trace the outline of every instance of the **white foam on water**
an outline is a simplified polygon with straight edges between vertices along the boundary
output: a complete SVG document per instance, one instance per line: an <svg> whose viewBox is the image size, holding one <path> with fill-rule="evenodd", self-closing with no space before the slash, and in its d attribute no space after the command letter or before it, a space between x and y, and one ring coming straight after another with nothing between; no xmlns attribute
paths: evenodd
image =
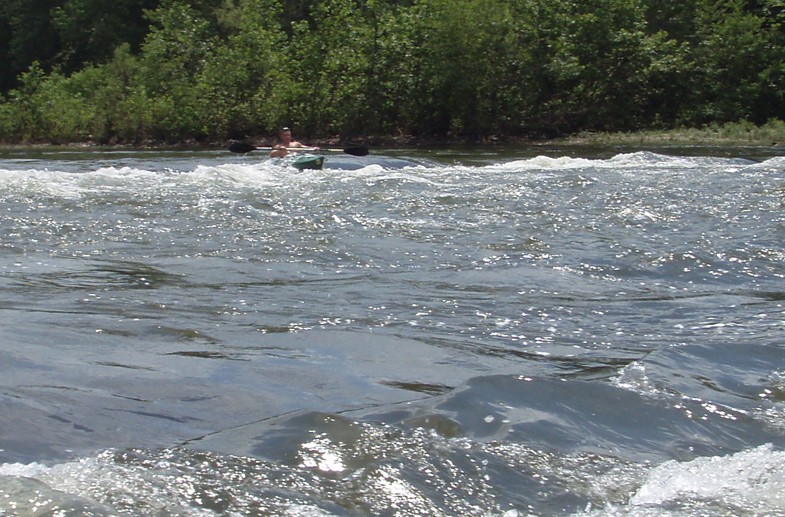
<svg viewBox="0 0 785 517"><path fill-rule="evenodd" d="M131 192L160 185L165 181L165 175L144 169L125 167L105 167L94 170L82 172L68 172L53 170L0 170L0 187L7 193L35 198L48 197L67 199L78 199L88 196L99 196L109 194Z"/></svg>
<svg viewBox="0 0 785 517"><path fill-rule="evenodd" d="M776 169L785 170L785 156L778 156L767 159L760 163L752 165L751 168L758 169L766 169L771 168Z"/></svg>
<svg viewBox="0 0 785 517"><path fill-rule="evenodd" d="M287 480L282 487L306 489L319 478L343 479L347 486L364 479L362 493L374 499L372 508L395 507L416 511L420 514L440 514L440 508L421 488L413 485L394 464L382 464L373 469L349 467L338 447L321 436L301 446L300 466L297 471L255 460L196 454L183 457L175 450L132 457L127 461L113 451L50 466L37 463L0 465L0 515L58 515L58 511L81 511L91 515L114 515L157 510L185 516L207 517L215 515L224 491L230 493L231 507L245 511L261 508L297 516L332 515L329 511L299 498L270 500L265 489L274 479ZM581 462L548 454L539 458L533 451L510 444L509 460L546 477L561 477L578 493L584 492L593 502L575 516L635 516L772 515L785 515L785 453L767 445L725 456L703 457L684 462L668 461L655 466L619 464L603 474L596 472L598 465L613 464L613 459L585 457ZM492 503L482 515L516 516L526 509L493 508ZM442 444L465 445L472 449L486 447L459 440ZM481 509L467 500L462 503L462 508ZM421 467L436 470L436 465L415 463ZM317 492L333 484L320 487L314 484L310 487ZM217 506L208 503L210 497L216 497ZM309 478L306 471L318 471Z"/></svg>
<svg viewBox="0 0 785 517"><path fill-rule="evenodd" d="M488 169L513 170L555 170L581 168L595 167L606 160L597 160L582 158L560 157L537 156L537 157L511 161L502 164L490 165L483 168Z"/></svg>
<svg viewBox="0 0 785 517"><path fill-rule="evenodd" d="M88 170L72 171L41 169L0 170L0 187L6 187L7 192L30 196L42 195L68 199L103 194L173 189L179 190L187 186L203 188L280 186L285 187L323 182L337 175L340 181L349 182L359 179L369 181L394 181L443 187L461 176L480 178L489 173L534 172L545 174L574 169L656 171L662 168L690 168L706 166L708 162L722 168L735 163L735 168L758 167L767 170L785 165L785 159L774 158L759 164L741 165L730 159L668 156L649 152L622 153L606 159L540 156L483 166L436 166L432 167L412 166L391 169L375 163L353 170L298 171L292 167L264 159L239 163L227 163L195 166L193 170L147 170L143 168L111 166Z"/></svg>
<svg viewBox="0 0 785 517"><path fill-rule="evenodd" d="M604 162L609 166L623 168L636 168L643 167L648 168L667 167L692 168L705 165L705 161L708 160L713 163L724 163L724 159L717 158L689 157L664 155L647 151L641 151L630 153L620 153Z"/></svg>
<svg viewBox="0 0 785 517"><path fill-rule="evenodd" d="M117 515L130 513L116 510L139 508L137 494L144 494L144 507L169 511L173 514L200 517L215 516L214 512L187 505L187 497L193 495L187 478L178 483L172 483L170 487L158 487L153 485L144 471L125 468L113 462L111 450L95 456L53 465L48 467L37 463L0 465L0 515ZM111 499L110 506L106 506L106 499Z"/></svg>
<svg viewBox="0 0 785 517"><path fill-rule="evenodd" d="M346 468L340 451L333 447L331 441L325 437L319 437L301 446L301 461L300 465L305 468L315 468L325 472L344 472Z"/></svg>
<svg viewBox="0 0 785 517"><path fill-rule="evenodd" d="M319 171L302 171L306 173L323 174L329 175L339 173L343 176L374 176L385 173L386 169L381 164L369 164L360 168L349 170L339 169L331 169Z"/></svg>
<svg viewBox="0 0 785 517"><path fill-rule="evenodd" d="M266 161L256 163L238 164L226 164L214 166L198 166L188 174L194 182L214 183L219 181L246 186L256 186L279 185L292 180L295 175L292 169Z"/></svg>
<svg viewBox="0 0 785 517"><path fill-rule="evenodd" d="M643 465L638 469L609 474L593 480L594 489L598 496L595 501L605 499L606 503L589 504L585 510L573 515L583 517L674 517L755 515L762 516L785 515L785 451L777 451L770 443L756 448L724 456L702 457L686 462L668 461L650 468Z"/></svg>
<svg viewBox="0 0 785 517"><path fill-rule="evenodd" d="M782 514L785 510L785 451L776 451L770 443L753 449L726 456L700 458L687 462L668 461L652 469L644 483L629 501L632 506L664 505L691 499L714 501L743 509L755 514Z"/></svg>
<svg viewBox="0 0 785 517"><path fill-rule="evenodd" d="M0 516L36 516L50 515L54 516L87 515L94 517L116 515L112 509L81 495L63 489L56 484L52 486L45 481L53 476L55 467L51 468L38 463L24 464L16 463L12 464L0 464ZM92 471L88 476L93 476Z"/></svg>
<svg viewBox="0 0 785 517"><path fill-rule="evenodd" d="M621 369L620 374L616 377L612 379L612 383L617 387L638 393L645 396L656 396L662 393L648 377L646 373L646 368L644 364L638 361L634 361Z"/></svg>
<svg viewBox="0 0 785 517"><path fill-rule="evenodd" d="M5 195L9 194L34 197L49 196L70 199L79 198L82 190L74 180L74 175L65 172L44 170L8 170L0 169L0 185Z"/></svg>
<svg viewBox="0 0 785 517"><path fill-rule="evenodd" d="M350 170L331 169L320 171L303 171L303 174L312 174L317 175L323 178L328 178L338 176L339 181L346 183L360 180L370 184L389 181L402 183L417 184L439 187L443 185L442 178L436 176L441 172L437 169L428 169L421 167L407 167L399 169L390 169L378 164L371 164L358 169Z"/></svg>
<svg viewBox="0 0 785 517"><path fill-rule="evenodd" d="M0 476L35 477L43 473L49 468L44 465L37 463L24 464L18 463L11 463L7 464L0 464Z"/></svg>
<svg viewBox="0 0 785 517"><path fill-rule="evenodd" d="M539 156L486 166L481 169L487 171L497 170L501 171L518 170L523 171L536 170L555 171L575 169L616 170L654 171L673 168L690 169L712 165L723 167L732 165L736 168L745 165L736 160L732 159L709 157L692 157L664 155L648 151L638 151L638 152L618 154L609 158L576 158L565 156L557 157Z"/></svg>

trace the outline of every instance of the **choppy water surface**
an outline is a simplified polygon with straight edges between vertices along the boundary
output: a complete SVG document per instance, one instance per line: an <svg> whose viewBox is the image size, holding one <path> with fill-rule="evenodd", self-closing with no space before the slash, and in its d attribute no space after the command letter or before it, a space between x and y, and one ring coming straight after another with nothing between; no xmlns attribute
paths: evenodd
<svg viewBox="0 0 785 517"><path fill-rule="evenodd" d="M333 160L338 169L306 172L224 152L3 152L0 159L0 515L597 515L785 515L785 158L625 152L585 158L528 151L517 156L409 161L373 157L360 164Z"/></svg>

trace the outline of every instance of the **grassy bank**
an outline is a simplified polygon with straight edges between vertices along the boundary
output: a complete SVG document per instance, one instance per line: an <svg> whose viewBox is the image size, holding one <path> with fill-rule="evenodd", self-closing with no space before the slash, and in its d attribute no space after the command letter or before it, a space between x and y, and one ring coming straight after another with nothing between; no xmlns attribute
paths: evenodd
<svg viewBox="0 0 785 517"><path fill-rule="evenodd" d="M668 130L644 131L625 133L595 133L585 132L566 138L563 142L573 144L617 145L729 145L752 146L785 146L785 122L778 120L772 120L760 127L748 122L737 122L720 125L712 124L703 128L687 128Z"/></svg>

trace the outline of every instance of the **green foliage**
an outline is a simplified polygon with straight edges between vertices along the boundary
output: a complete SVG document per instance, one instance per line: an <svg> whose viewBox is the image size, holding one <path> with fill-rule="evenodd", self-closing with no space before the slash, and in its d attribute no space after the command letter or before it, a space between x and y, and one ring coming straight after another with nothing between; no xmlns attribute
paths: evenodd
<svg viewBox="0 0 785 517"><path fill-rule="evenodd" d="M86 118L89 114L82 105L81 98L72 91L71 84L65 77L56 73L46 76L38 63L34 63L20 78L20 87L10 92L8 103L4 103L0 126L0 134L4 138L11 139L18 135L24 140L41 140L57 142L85 140L87 136L84 131Z"/></svg>
<svg viewBox="0 0 785 517"><path fill-rule="evenodd" d="M49 12L52 24L58 35L60 46L58 57L65 70L76 71L87 63L97 63L104 62L111 58L116 47L124 43L128 44L137 51L148 30L148 24L143 15L145 9L153 9L157 4L157 0L113 0L110 4L103 0L65 0L61 5L53 7Z"/></svg>
<svg viewBox="0 0 785 517"><path fill-rule="evenodd" d="M545 101L542 116L550 118L561 130L598 129L600 125L605 129L623 130L634 129L644 124L647 99L656 92L656 74L671 74L668 63L660 53L665 47L661 34L647 34L644 5L640 0L594 0L590 2L565 2L556 5L547 18L550 45L547 57L547 76L553 92Z"/></svg>
<svg viewBox="0 0 785 517"><path fill-rule="evenodd" d="M10 88L18 86L17 76L27 70L35 63L48 72L56 62L56 57L60 47L57 31L53 27L49 13L50 9L60 5L63 1L39 0L3 0L0 4L0 26L3 30L1 39L5 48L4 54L0 55L3 65L0 69L0 83L6 93Z"/></svg>
<svg viewBox="0 0 785 517"><path fill-rule="evenodd" d="M772 21L745 10L746 0L725 0L720 2L704 0L699 3L697 16L698 24L698 39L693 53L696 100L692 121L700 123L733 121L743 119L762 123L772 116L770 102L778 102L774 106L782 106L782 64L784 56L782 45L782 34L778 27L766 26Z"/></svg>
<svg viewBox="0 0 785 517"><path fill-rule="evenodd" d="M9 35L0 42L0 139L7 141L48 141L147 142L216 141L273 134L279 125L292 125L301 137L405 134L485 138L494 135L552 136L583 131L622 131L742 121L759 124L785 117L785 4L782 0L688 0L682 3L653 0L226 0L118 0L111 4L94 0L4 0L0 7L0 30Z"/></svg>
<svg viewBox="0 0 785 517"><path fill-rule="evenodd" d="M278 2L267 0L247 0L237 5L227 1L218 15L229 34L213 51L212 56L195 79L200 95L201 108L206 115L205 131L211 138L235 137L267 131L273 131L286 117L286 98L282 96L288 91L289 79L282 72L283 63L288 59L285 53L286 37L276 20L280 12Z"/></svg>
<svg viewBox="0 0 785 517"><path fill-rule="evenodd" d="M346 130L354 121L361 118L367 103L367 89L365 85L370 68L368 46L372 41L361 13L355 13L356 6L354 0L323 0L316 5L312 14L319 22L311 28L303 22L294 25L295 36L290 43L290 55L294 58L286 62L285 70L300 86L294 93L290 115L295 124L312 133L325 129Z"/></svg>
<svg viewBox="0 0 785 517"><path fill-rule="evenodd" d="M418 24L415 34L422 52L416 58L419 62L418 73L424 75L426 80L417 82L414 93L419 97L422 117L419 122L434 134L482 134L499 129L497 121L502 114L497 110L499 93L508 81L499 73L499 66L514 58L514 21L507 1L499 0L474 0L457 3L447 0L419 0L414 7Z"/></svg>
<svg viewBox="0 0 785 517"><path fill-rule="evenodd" d="M92 106L92 116L89 121L88 129L91 138L101 143L124 142L140 143L152 137L154 118L152 111L154 104L148 95L145 86L139 81L142 69L138 59L130 53L129 45L121 45L115 52L111 61L104 66L87 68L73 76L74 90L80 98L89 99L85 106Z"/></svg>

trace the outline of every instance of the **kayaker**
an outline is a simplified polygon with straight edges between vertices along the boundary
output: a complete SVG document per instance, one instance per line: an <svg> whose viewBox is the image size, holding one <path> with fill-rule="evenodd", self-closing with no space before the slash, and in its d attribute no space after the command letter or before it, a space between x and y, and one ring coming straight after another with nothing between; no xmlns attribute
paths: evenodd
<svg viewBox="0 0 785 517"><path fill-rule="evenodd" d="M287 156L289 153L289 148L296 148L307 147L299 141L293 141L291 130L287 127L282 127L278 136L279 143L275 145L270 153L270 157L275 157L279 158Z"/></svg>

